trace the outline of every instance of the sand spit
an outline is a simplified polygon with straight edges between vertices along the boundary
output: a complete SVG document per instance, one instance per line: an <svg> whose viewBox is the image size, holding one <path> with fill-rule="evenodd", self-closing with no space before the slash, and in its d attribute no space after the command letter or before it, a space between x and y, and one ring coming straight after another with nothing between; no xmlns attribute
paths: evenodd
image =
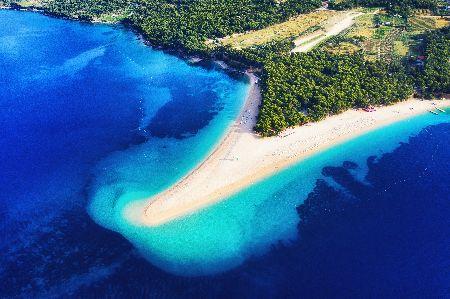
<svg viewBox="0 0 450 299"><path fill-rule="evenodd" d="M439 112L436 107L450 106L450 100L428 101L413 99L390 106L379 107L373 112L368 112L361 110L350 110L338 115L332 116L322 121L290 129L275 137L263 138L253 132L261 97L256 77L250 73L251 87L246 102L238 118L223 139L208 157L187 175L174 185L163 192L149 199L144 206L140 205L135 207L141 211L134 211L132 215L140 215L138 221L148 226L157 226L186 215L219 201L311 155L334 145L385 125L432 110Z"/></svg>

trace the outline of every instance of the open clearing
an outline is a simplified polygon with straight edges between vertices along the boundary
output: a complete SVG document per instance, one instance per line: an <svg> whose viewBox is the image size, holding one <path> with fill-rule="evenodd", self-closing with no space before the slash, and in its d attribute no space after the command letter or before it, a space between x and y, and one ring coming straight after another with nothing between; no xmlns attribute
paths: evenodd
<svg viewBox="0 0 450 299"><path fill-rule="evenodd" d="M306 52L313 48L323 41L328 38L339 34L352 26L356 17L361 16L363 13L352 11L349 12L341 13L334 16L330 18L323 23L323 28L313 33L306 36L300 37L294 41L295 47L291 52Z"/></svg>
<svg viewBox="0 0 450 299"><path fill-rule="evenodd" d="M354 24L346 31L339 35L338 39L332 40L328 43L323 45L323 49L336 54L347 54L362 51L368 60L373 60L380 59L388 61L401 57L405 57L409 56L413 57L419 55L419 51L421 40L420 35L426 31L441 28L449 24L448 18L428 15L416 15L411 17L406 20L396 15L390 15L384 11L378 10L371 13L367 13L356 18Z"/></svg>
<svg viewBox="0 0 450 299"><path fill-rule="evenodd" d="M251 31L240 34L234 34L220 39L221 44L225 45L229 45L236 49L241 49L257 45L261 45L276 40L283 40L287 38L294 38L303 34L307 34L321 29L325 22L331 18L344 14L341 12L326 10L317 10L310 13L297 16L285 22L273 25L260 30Z"/></svg>

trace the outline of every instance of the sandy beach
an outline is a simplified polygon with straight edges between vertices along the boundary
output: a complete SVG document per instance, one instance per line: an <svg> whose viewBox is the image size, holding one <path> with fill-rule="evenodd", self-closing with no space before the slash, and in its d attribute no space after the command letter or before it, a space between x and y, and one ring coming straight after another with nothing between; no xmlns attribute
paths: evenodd
<svg viewBox="0 0 450 299"><path fill-rule="evenodd" d="M425 113L438 107L450 106L450 100L428 101L413 99L390 106L384 107L377 107L375 112L366 112L362 110L349 110L341 114L329 117L322 121L288 129L278 136L264 139L253 132L261 97L256 76L249 74L251 85L246 102L237 120L211 154L199 165L177 183L170 188L148 200L143 211L139 212L135 211L133 215L141 215L140 222L150 226L157 226L186 215L219 201L319 151L377 128L418 114Z"/></svg>

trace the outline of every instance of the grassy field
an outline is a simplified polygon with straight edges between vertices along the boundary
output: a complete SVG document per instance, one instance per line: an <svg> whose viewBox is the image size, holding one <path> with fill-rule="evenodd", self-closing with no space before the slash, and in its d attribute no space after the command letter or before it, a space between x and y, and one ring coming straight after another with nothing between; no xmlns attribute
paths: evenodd
<svg viewBox="0 0 450 299"><path fill-rule="evenodd" d="M338 53L342 54L351 53L362 50L368 60L382 59L389 61L398 58L418 55L418 48L421 41L420 36L426 31L441 28L449 25L449 19L436 16L427 15L423 12L419 15L412 16L406 20L398 16L389 15L383 11L374 11L359 17L350 29L336 38L331 42L323 45L323 49L333 53Z"/></svg>
<svg viewBox="0 0 450 299"><path fill-rule="evenodd" d="M223 45L229 45L236 49L241 49L257 45L261 45L271 41L282 40L289 38L293 38L321 29L321 25L329 19L341 13L342 12L323 10L319 10L308 14L300 15L285 22L281 23L256 31L251 31L241 34L235 34L221 39L220 42Z"/></svg>
<svg viewBox="0 0 450 299"><path fill-rule="evenodd" d="M405 57L418 55L421 41L420 37L425 31L444 27L449 25L449 19L431 15L428 10L421 10L407 20L397 15L391 15L381 9L369 9L359 9L354 12L364 13L357 18L352 26L336 36L325 41L317 47L335 54L348 54L362 51L368 60L382 59L388 61ZM238 50L266 44L273 41L287 40L296 41L306 39L310 42L309 37L319 38L326 28L338 22L348 11L317 10L311 13L298 16L287 21L259 30L228 36L217 41L221 45L229 46Z"/></svg>
<svg viewBox="0 0 450 299"><path fill-rule="evenodd" d="M121 11L123 12L118 12L107 14L103 14L98 17L99 18L94 19L94 21L99 22L106 23L110 23L112 24L117 23L121 21L131 14L127 11Z"/></svg>

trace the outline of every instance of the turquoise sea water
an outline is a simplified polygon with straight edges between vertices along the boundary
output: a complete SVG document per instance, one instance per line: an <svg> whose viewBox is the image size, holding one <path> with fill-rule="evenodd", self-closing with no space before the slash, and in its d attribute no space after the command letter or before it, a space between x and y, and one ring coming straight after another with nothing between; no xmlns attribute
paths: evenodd
<svg viewBox="0 0 450 299"><path fill-rule="evenodd" d="M442 296L448 290L449 198L450 114L425 114L374 131L313 156L205 210L156 228L134 226L123 214L127 206L167 188L199 163L220 139L239 111L248 88L246 81L234 79L212 67L193 67L176 58L145 46L130 32L123 28L58 20L31 13L0 11L0 251L0 297L61 297L256 298L341 297L360 295L385 298L382 294L412 297ZM346 197L345 205L356 203L354 207L329 206L336 194L323 187L323 181Z"/></svg>
<svg viewBox="0 0 450 299"><path fill-rule="evenodd" d="M321 171L327 165L338 165L349 159L363 166L354 171L356 176L363 179L367 170L363 167L369 154L380 156L396 148L400 142L406 142L410 136L417 134L426 126L450 121L449 114L437 116L429 113L387 126L317 154L274 176L262 181L215 205L194 214L155 228L133 226L129 223L123 213L127 204L137 199L154 194L160 190L140 174L144 171L151 173L161 173L154 165L144 163L138 158L152 151L152 146L145 144L131 151L122 152L106 160L97 176L100 180L99 187L95 188L93 199L90 209L91 215L103 225L119 232L131 240L151 262L168 271L181 275L195 275L216 273L235 267L247 259L267 252L274 243L295 241L297 235L298 215L296 209L312 190L317 179L322 178ZM113 178L114 184L103 184L104 180L111 180L111 172L118 173Z"/></svg>
<svg viewBox="0 0 450 299"><path fill-rule="evenodd" d="M46 211L54 215L56 206L83 202L72 197L83 198L80 192L90 188L92 196L90 212L94 220L108 228L118 231L133 240L132 232L123 229L121 216L122 198L139 191L140 196L157 192L173 183L198 163L213 147L239 113L248 88L245 78L234 79L212 66L194 67L179 59L148 47L131 32L119 27L91 25L45 17L37 14L11 11L0 11L0 60L2 88L0 94L2 113L1 151L4 158L2 185L8 189L3 192L11 217L15 205L25 219ZM37 201L31 198L47 199Z"/></svg>

